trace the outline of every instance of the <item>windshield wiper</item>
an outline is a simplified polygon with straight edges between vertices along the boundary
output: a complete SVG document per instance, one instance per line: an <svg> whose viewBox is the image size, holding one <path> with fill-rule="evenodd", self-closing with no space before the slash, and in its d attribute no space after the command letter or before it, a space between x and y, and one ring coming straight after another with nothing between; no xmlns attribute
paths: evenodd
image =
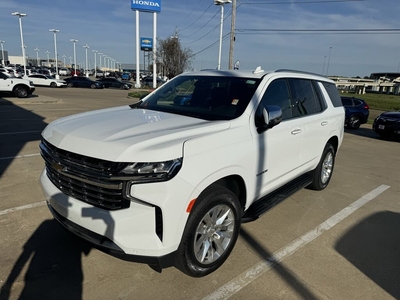
<svg viewBox="0 0 400 300"><path fill-rule="evenodd" d="M143 100L140 100L137 102L129 105L129 107L133 109L134 108L138 108L143 102Z"/></svg>

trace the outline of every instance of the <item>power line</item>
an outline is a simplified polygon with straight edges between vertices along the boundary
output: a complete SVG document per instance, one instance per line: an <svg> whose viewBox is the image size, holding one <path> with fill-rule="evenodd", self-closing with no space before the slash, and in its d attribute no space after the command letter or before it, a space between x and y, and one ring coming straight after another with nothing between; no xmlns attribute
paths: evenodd
<svg viewBox="0 0 400 300"><path fill-rule="evenodd" d="M208 10L213 4L212 1L211 3L207 8L195 21L185 28L180 30L181 31L183 31L189 28L197 22Z"/></svg>
<svg viewBox="0 0 400 300"><path fill-rule="evenodd" d="M184 36L180 36L183 38L187 38L195 34L205 27L219 12L220 11L216 11L216 13L201 27L196 31L189 35Z"/></svg>
<svg viewBox="0 0 400 300"><path fill-rule="evenodd" d="M250 5L257 4L277 5L282 4L314 4L331 3L350 2L362 2L367 0L329 0L323 1L319 0L315 0L313 1L296 1L278 2L274 1L266 2L240 2L240 4L252 4Z"/></svg>
<svg viewBox="0 0 400 300"><path fill-rule="evenodd" d="M335 34L339 33L344 34L358 34L362 33L367 34L400 34L400 29L394 28L385 29L379 28L381 29L236 29L235 31L240 34L248 34L271 33L290 33L294 34L309 33L326 33Z"/></svg>
<svg viewBox="0 0 400 300"><path fill-rule="evenodd" d="M210 49L217 45L219 42L219 38L218 40L214 42L208 46L201 50L193 54L196 55L197 55ZM229 33L228 33L224 35L222 39L223 41L227 39L227 37L231 34Z"/></svg>
<svg viewBox="0 0 400 300"><path fill-rule="evenodd" d="M179 27L185 20L186 22L186 20L193 12L201 2L203 0L199 0L190 13L187 15L186 16L176 27Z"/></svg>

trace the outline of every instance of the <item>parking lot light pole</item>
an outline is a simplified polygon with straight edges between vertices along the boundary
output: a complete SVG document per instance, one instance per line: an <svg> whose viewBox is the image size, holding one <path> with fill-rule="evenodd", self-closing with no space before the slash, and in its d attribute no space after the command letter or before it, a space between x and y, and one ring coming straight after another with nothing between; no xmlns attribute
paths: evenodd
<svg viewBox="0 0 400 300"><path fill-rule="evenodd" d="M37 66L39 67L40 64L39 59L39 54L38 54L40 49L36 47L34 50L35 51L36 51L37 56L36 54L37 58L36 56L37 60Z"/></svg>
<svg viewBox="0 0 400 300"><path fill-rule="evenodd" d="M5 43L5 41L1 40L0 40L2 55L2 66L5 67L5 65L4 52L3 43Z"/></svg>
<svg viewBox="0 0 400 300"><path fill-rule="evenodd" d="M50 52L48 50L45 52L47 55L47 66L50 67L49 56Z"/></svg>
<svg viewBox="0 0 400 300"><path fill-rule="evenodd" d="M66 66L65 61L66 55L61 56L63 57L63 66L65 69Z"/></svg>
<svg viewBox="0 0 400 300"><path fill-rule="evenodd" d="M70 67L72 67L72 57L70 55L69 59L70 63Z"/></svg>
<svg viewBox="0 0 400 300"><path fill-rule="evenodd" d="M97 75L97 52L99 51L95 50L92 50L92 51L94 54L94 61L95 65L94 66L95 73L94 74L96 79Z"/></svg>
<svg viewBox="0 0 400 300"><path fill-rule="evenodd" d="M99 52L98 51L99 59L99 70L102 70L102 57L103 53Z"/></svg>
<svg viewBox="0 0 400 300"><path fill-rule="evenodd" d="M78 42L78 40L74 39L70 39L71 42L73 42L73 46L74 60L74 76L77 76L76 71L76 42Z"/></svg>
<svg viewBox="0 0 400 300"><path fill-rule="evenodd" d="M50 32L53 32L54 37L54 41L55 57L56 74L56 79L59 79L58 66L58 60L57 49L56 36L57 32L61 31L60 30L54 29L49 29Z"/></svg>
<svg viewBox="0 0 400 300"><path fill-rule="evenodd" d="M86 56L85 69L85 76L88 77L89 77L88 68L88 51L87 53L88 48L90 48L88 44L87 44L83 46L85 49Z"/></svg>
<svg viewBox="0 0 400 300"><path fill-rule="evenodd" d="M224 4L225 4L233 2L230 0L214 0L214 4L218 6L221 6L221 11L220 30L220 35L219 46L219 50L218 63L217 70L220 70L221 64L222 43L223 25L224 6Z"/></svg>
<svg viewBox="0 0 400 300"><path fill-rule="evenodd" d="M22 25L22 17L24 17L28 15L23 13L17 12L13 12L12 15L14 16L18 16L19 18L20 33L21 39L21 44L23 60L24 72L25 77L27 75L26 70L26 66L25 51L23 38Z"/></svg>

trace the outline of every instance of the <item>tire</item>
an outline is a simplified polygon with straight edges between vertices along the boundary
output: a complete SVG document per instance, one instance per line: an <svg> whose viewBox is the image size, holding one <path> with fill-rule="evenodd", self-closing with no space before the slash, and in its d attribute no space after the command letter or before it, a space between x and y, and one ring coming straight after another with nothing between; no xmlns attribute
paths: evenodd
<svg viewBox="0 0 400 300"><path fill-rule="evenodd" d="M188 219L182 238L181 242L176 254L175 265L179 270L192 277L203 277L218 269L225 261L231 252L236 242L239 232L241 217L241 207L238 199L231 191L221 186L211 186L200 195L195 204Z"/></svg>
<svg viewBox="0 0 400 300"><path fill-rule="evenodd" d="M96 87L97 86L93 83L92 85L91 83L91 89L95 89Z"/></svg>
<svg viewBox="0 0 400 300"><path fill-rule="evenodd" d="M68 83L67 86L68 87L70 88L74 86L73 85L72 83Z"/></svg>
<svg viewBox="0 0 400 300"><path fill-rule="evenodd" d="M23 85L15 87L14 91L14 95L19 98L27 98L29 94L29 89L25 86L21 86Z"/></svg>
<svg viewBox="0 0 400 300"><path fill-rule="evenodd" d="M51 82L50 87L55 88L57 87L57 84L55 82Z"/></svg>
<svg viewBox="0 0 400 300"><path fill-rule="evenodd" d="M352 129L357 129L359 128L361 124L361 120L359 116L357 115L352 115L349 119L347 123L347 128Z"/></svg>
<svg viewBox="0 0 400 300"><path fill-rule="evenodd" d="M326 188L330 181L332 176L335 162L335 149L331 143L327 143L325 147L320 161L318 165L314 171L312 171L312 182L308 187L314 190L322 190Z"/></svg>

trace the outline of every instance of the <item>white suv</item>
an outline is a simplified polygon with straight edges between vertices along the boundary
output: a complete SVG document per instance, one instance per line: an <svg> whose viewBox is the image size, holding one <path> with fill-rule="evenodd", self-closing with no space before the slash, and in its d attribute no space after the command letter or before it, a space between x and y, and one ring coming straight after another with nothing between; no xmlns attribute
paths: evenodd
<svg viewBox="0 0 400 300"><path fill-rule="evenodd" d="M307 186L317 190L325 189L331 179L336 154L343 140L344 109L334 82L322 76L289 70L266 72L258 68L253 72L207 70L195 73L186 73L176 77L135 104L80 114L54 121L42 132L41 152L45 162L45 168L41 176L41 183L49 208L56 219L69 230L119 257L129 256L130 260L143 262L163 268L173 264L188 275L198 277L206 275L217 269L228 257L237 239L241 222L253 221L295 191Z"/></svg>

